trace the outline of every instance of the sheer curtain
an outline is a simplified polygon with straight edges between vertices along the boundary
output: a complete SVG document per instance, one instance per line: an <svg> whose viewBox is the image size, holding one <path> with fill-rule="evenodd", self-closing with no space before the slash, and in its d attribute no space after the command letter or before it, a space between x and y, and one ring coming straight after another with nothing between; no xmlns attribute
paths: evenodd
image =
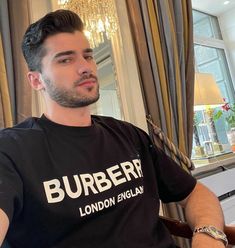
<svg viewBox="0 0 235 248"><path fill-rule="evenodd" d="M28 70L21 51L21 44L24 33L26 29L30 23L30 8L28 0L14 1L16 0L8 0L9 12L10 27L11 33L11 39L13 58L14 77L16 97L16 122L19 122L32 115L32 105L31 103L32 99L32 92L26 76Z"/></svg>
<svg viewBox="0 0 235 248"><path fill-rule="evenodd" d="M11 90L10 81L12 82L9 72L10 72L10 68L7 72L6 64L9 60L8 53L7 55L4 51L4 46L3 44L5 39L6 41L6 34L4 40L3 34L7 33L8 29L8 24L7 20L8 20L7 2L6 0L2 0L1 2L0 0L0 128L3 128L12 126L13 122L13 111L14 111L10 91ZM9 39L6 43L10 43Z"/></svg>
<svg viewBox="0 0 235 248"><path fill-rule="evenodd" d="M11 119L11 124L15 124L30 116L32 112L31 97L32 93L27 78L27 68L21 50L21 44L24 33L30 22L29 19L29 1L27 0L16 1L12 0L1 0L0 6L1 14L1 23L2 47L0 52L1 54L1 59L5 58L5 67L1 65L1 75L5 75L3 80L0 81L1 89L1 98L3 115L5 120ZM8 106L10 101L11 107ZM8 114L10 110L12 114ZM5 126L9 124L4 124ZM12 115L12 117L8 116Z"/></svg>
<svg viewBox="0 0 235 248"><path fill-rule="evenodd" d="M0 128L11 127L13 123L12 118L12 114L11 107L9 90L8 85L6 69L2 43L2 37L0 32Z"/></svg>
<svg viewBox="0 0 235 248"><path fill-rule="evenodd" d="M191 1L185 0L142 0L138 1L126 0L132 32L133 38L135 42L135 46L141 79L143 94L145 101L146 113L164 132L168 137L182 152L190 157L192 147L193 125L194 63L192 17L192 12ZM165 214L171 217L183 218L181 210L175 205L164 206ZM187 246L187 244L181 244L181 246Z"/></svg>

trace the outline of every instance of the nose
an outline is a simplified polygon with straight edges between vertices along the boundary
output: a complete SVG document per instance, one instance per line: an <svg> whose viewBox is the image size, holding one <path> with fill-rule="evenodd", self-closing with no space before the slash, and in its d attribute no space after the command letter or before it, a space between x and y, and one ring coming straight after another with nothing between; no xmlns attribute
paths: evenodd
<svg viewBox="0 0 235 248"><path fill-rule="evenodd" d="M86 60L87 59L82 58L79 63L78 67L78 71L79 75L87 74L91 74L93 72L91 64Z"/></svg>

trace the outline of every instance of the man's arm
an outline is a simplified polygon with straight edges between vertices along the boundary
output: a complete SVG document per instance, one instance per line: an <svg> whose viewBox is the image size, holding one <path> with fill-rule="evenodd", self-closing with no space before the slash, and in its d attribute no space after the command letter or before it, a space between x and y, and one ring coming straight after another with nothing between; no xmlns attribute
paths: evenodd
<svg viewBox="0 0 235 248"><path fill-rule="evenodd" d="M210 190L200 183L197 183L192 193L183 201L179 202L181 206L185 208L185 212L187 221L189 225L190 225L192 229L199 227L207 226L211 225L215 227L220 230L223 230L224 226L224 219L222 210L218 199ZM225 247L222 241L217 240L203 233L198 233L193 237L192 244L192 248L209 248L207 247L216 248L221 248Z"/></svg>
<svg viewBox="0 0 235 248"><path fill-rule="evenodd" d="M3 210L1 208L0 211L0 247L2 244L4 239L9 226L9 220L7 216Z"/></svg>

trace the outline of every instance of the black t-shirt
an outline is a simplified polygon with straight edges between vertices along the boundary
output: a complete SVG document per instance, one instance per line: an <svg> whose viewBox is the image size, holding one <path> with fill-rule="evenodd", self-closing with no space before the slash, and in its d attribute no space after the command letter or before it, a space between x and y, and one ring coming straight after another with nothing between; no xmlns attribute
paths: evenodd
<svg viewBox="0 0 235 248"><path fill-rule="evenodd" d="M31 118L13 128L7 129L0 132L0 206L9 217L10 223L7 239L14 248L111 248L168 248L175 247L170 235L158 218L159 204L159 198L164 202L181 201L195 188L196 180L185 172L169 158L152 144L147 135L141 130L128 123L108 117L92 116L92 125L88 127L69 127L54 123L43 116L39 118Z"/></svg>

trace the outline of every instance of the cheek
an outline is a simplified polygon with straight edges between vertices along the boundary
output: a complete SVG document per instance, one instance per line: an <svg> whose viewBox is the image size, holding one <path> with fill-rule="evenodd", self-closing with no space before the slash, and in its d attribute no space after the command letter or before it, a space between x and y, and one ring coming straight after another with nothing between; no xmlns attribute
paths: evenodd
<svg viewBox="0 0 235 248"><path fill-rule="evenodd" d="M96 62L93 62L92 68L93 74L97 75L97 67Z"/></svg>
<svg viewBox="0 0 235 248"><path fill-rule="evenodd" d="M76 80L76 73L72 72L74 71L68 68L57 68L59 69L54 69L49 72L48 74L50 78L53 82L55 82L59 84L59 83L68 82Z"/></svg>

